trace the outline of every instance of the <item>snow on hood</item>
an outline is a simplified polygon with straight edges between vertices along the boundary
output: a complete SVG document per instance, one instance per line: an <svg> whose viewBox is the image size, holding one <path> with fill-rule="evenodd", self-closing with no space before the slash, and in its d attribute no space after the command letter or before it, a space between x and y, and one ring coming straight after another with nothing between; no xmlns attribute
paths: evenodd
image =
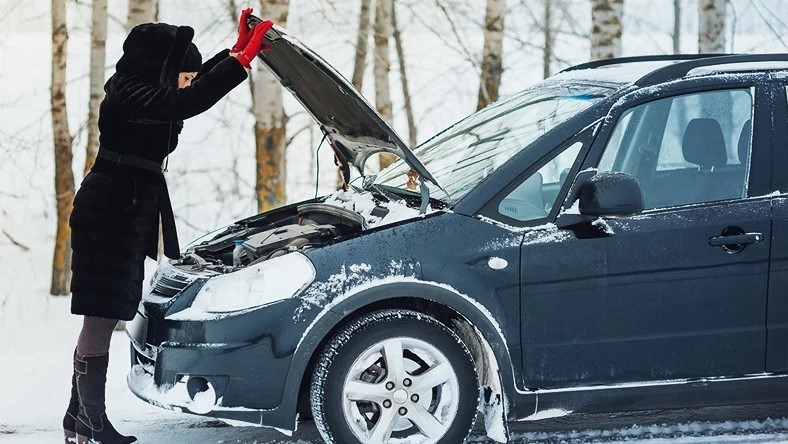
<svg viewBox="0 0 788 444"><path fill-rule="evenodd" d="M340 190L328 196L324 203L342 208L359 213L365 220L368 227L372 228L394 223L421 216L419 210L395 201L376 203L371 193L367 191L360 192L352 191L342 191ZM389 212L383 218L372 215L372 211L377 207L387 208ZM435 211L437 211L429 206L425 214L429 214Z"/></svg>

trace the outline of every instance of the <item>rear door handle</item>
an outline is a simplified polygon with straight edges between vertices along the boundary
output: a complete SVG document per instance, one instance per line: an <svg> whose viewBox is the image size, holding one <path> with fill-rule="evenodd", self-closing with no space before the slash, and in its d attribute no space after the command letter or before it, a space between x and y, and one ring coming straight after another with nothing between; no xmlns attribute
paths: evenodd
<svg viewBox="0 0 788 444"><path fill-rule="evenodd" d="M709 241L709 245L714 247L736 245L744 245L758 243L763 241L763 233L743 233L745 234L712 237Z"/></svg>

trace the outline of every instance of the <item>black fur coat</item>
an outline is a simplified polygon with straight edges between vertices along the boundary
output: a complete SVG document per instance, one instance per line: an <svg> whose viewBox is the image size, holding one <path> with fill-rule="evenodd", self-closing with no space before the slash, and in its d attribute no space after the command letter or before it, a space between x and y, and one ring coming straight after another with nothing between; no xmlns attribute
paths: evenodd
<svg viewBox="0 0 788 444"><path fill-rule="evenodd" d="M76 194L70 220L72 250L72 313L124 320L133 319L141 298L144 256L156 259L160 217L166 256L174 258L180 254L171 206L163 174L112 162L99 157ZM149 59L128 63L126 46L118 70L105 84L106 95L100 107L99 124L101 149L144 158L160 164L167 155L175 149L184 120L204 112L247 77L247 72L239 62L223 51L205 63L190 87L177 89L177 76L185 52L191 43L193 29L179 26L165 59L158 63L158 71L149 69L157 63ZM121 65L146 68L137 72L120 72ZM133 30L126 42L135 34Z"/></svg>

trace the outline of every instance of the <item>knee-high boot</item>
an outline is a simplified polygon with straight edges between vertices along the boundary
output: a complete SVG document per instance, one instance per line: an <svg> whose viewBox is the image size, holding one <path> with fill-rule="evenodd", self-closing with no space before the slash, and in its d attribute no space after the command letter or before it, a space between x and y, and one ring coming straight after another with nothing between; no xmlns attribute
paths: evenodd
<svg viewBox="0 0 788 444"><path fill-rule="evenodd" d="M132 436L124 436L117 432L106 416L105 401L105 388L109 354L79 358L75 356L76 385L79 402L79 412L77 416L76 429L78 444L127 444L135 442L136 438Z"/></svg>

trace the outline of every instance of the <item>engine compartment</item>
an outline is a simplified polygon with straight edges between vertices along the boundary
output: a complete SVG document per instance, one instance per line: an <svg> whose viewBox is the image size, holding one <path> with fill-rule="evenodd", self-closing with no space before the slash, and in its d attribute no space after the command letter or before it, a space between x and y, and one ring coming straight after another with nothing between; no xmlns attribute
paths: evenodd
<svg viewBox="0 0 788 444"><path fill-rule="evenodd" d="M297 206L295 213L291 211L281 214L274 220L262 220L269 223L236 223L214 237L188 248L179 260L172 263L175 267L192 272L206 271L220 274L227 273L291 252L320 246L339 238L367 229L367 222L360 214L347 209L324 203L309 203Z"/></svg>
<svg viewBox="0 0 788 444"><path fill-rule="evenodd" d="M419 216L418 201L415 197L405 198L377 195L367 191L336 191L320 201L284 207L236 222L209 238L189 246L179 259L171 262L172 266L185 272L204 273L212 275L228 273L288 253L322 246L368 229L397 222ZM428 212L435 211L435 207L430 206ZM438 202L437 209L442 208Z"/></svg>

